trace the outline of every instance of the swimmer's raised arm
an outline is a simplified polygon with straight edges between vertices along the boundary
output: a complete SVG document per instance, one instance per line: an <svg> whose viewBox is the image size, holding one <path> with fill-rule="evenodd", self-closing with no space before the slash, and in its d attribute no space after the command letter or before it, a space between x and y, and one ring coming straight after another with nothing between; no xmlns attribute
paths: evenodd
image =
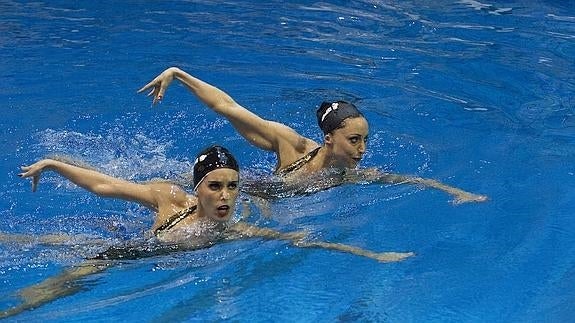
<svg viewBox="0 0 575 323"><path fill-rule="evenodd" d="M167 69L139 90L138 93L149 91L148 95L153 97L153 105L163 99L167 88L174 79L181 81L196 97L212 110L228 119L239 133L247 140L254 145L262 149L275 152L279 155L280 149L286 144L292 147L297 147L316 144L313 141L302 136L290 127L280 123L263 119L239 104L230 96L222 90L195 77L176 67L172 67ZM301 150L305 150L306 147L302 147Z"/></svg>
<svg viewBox="0 0 575 323"><path fill-rule="evenodd" d="M32 178L32 191L36 191L38 183L42 173L46 171L53 171L59 174L75 184L97 195L104 197L118 198L139 203L154 210L158 209L157 191L153 185L147 185L139 184L110 176L94 170L69 164L64 162L52 159L43 159L29 166L24 166L20 168L24 171L18 175L23 178Z"/></svg>
<svg viewBox="0 0 575 323"><path fill-rule="evenodd" d="M414 256L414 252L385 252L379 253L348 245L339 243L334 243L318 241L306 241L307 232L303 231L299 231L283 233L272 229L259 227L242 222L238 222L234 226L230 228L241 236L250 238L254 237L258 237L266 239L274 239L291 241L294 246L305 248L319 248L339 251L370 258L382 262L395 262L403 260L409 257Z"/></svg>
<svg viewBox="0 0 575 323"><path fill-rule="evenodd" d="M356 182L367 181L373 183L406 184L422 185L422 186L434 188L448 193L454 197L453 204L459 204L473 202L483 202L488 200L487 196L468 192L458 188L447 185L436 180L423 178L414 176L386 173L374 168L368 168L370 169L365 169L349 171L346 174L346 181L351 182Z"/></svg>

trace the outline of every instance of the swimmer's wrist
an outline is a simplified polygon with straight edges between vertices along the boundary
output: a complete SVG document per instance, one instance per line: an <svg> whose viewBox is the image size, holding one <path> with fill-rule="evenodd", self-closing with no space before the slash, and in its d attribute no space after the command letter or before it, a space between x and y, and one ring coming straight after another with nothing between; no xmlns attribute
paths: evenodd
<svg viewBox="0 0 575 323"><path fill-rule="evenodd" d="M40 162L40 167L43 171L46 170L52 170L56 168L58 163L62 163L56 160L52 159L47 158L49 159L45 159Z"/></svg>
<svg viewBox="0 0 575 323"><path fill-rule="evenodd" d="M171 73L173 77L178 79L179 80L180 80L184 72L179 68L177 67L171 67L168 69L170 73Z"/></svg>
<svg viewBox="0 0 575 323"><path fill-rule="evenodd" d="M47 158L49 159L45 159L40 162L40 166L42 171L50 170L53 171L57 171L67 166L73 166L63 161Z"/></svg>

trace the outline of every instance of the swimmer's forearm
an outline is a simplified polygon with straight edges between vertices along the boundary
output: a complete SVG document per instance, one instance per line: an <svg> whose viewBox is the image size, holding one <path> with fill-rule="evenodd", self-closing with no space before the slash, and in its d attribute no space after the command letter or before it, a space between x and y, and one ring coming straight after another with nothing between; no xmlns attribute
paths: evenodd
<svg viewBox="0 0 575 323"><path fill-rule="evenodd" d="M370 168L366 169L349 171L345 174L346 181L353 182L359 182L366 181L370 183L401 184L411 184L438 189L447 193L448 193L454 197L453 203L457 204L469 202L482 202L487 200L487 196L471 193L455 187L447 185L436 180L412 176L409 176L382 172L376 168Z"/></svg>
<svg viewBox="0 0 575 323"><path fill-rule="evenodd" d="M31 177L38 178L43 173L47 171L51 171L55 172L69 180L75 184L80 186L86 188L96 183L103 183L110 182L113 178L93 170L77 166L61 161L53 159L43 159L29 166L22 166L23 173L19 174L20 177L26 178Z"/></svg>
<svg viewBox="0 0 575 323"><path fill-rule="evenodd" d="M283 233L272 229L258 227L240 222L235 225L234 229L244 237L258 237L266 239L274 239L290 241L294 246L305 248L319 248L340 251L374 259L381 262L391 262L400 261L415 254L411 252L406 253L388 252L378 253L353 246L337 243L333 243L318 241L307 241L303 240L307 237L307 232L303 231L299 231Z"/></svg>
<svg viewBox="0 0 575 323"><path fill-rule="evenodd" d="M65 233L51 234L42 235L22 234L17 234L0 232L0 242L7 243L11 243L28 244L37 243L47 245L63 245L77 242L77 236L72 236ZM93 238L85 237L86 242L89 239L95 241L100 242L101 240ZM84 240L84 237L81 238Z"/></svg>
<svg viewBox="0 0 575 323"><path fill-rule="evenodd" d="M291 242L295 244L303 239L307 236L307 232L303 231L288 232L286 233L275 230L268 228L260 227L256 226L243 222L237 222L231 229L238 233L243 237L248 238L257 238L255 237L271 240L286 240Z"/></svg>
<svg viewBox="0 0 575 323"><path fill-rule="evenodd" d="M262 149L269 150L273 150L275 139L277 132L277 127L271 122L262 118L240 105L229 95L220 89L191 75L181 69L173 67L174 77L179 80L201 101L212 110L228 119L239 133L249 142Z"/></svg>
<svg viewBox="0 0 575 323"><path fill-rule="evenodd" d="M436 180L411 176L407 176L394 174L384 174L379 177L378 181L387 183L400 184L404 183L411 184L420 185L441 190L451 195L455 198L453 202L457 204L468 202L482 202L487 200L487 196L471 193L455 187L447 185Z"/></svg>
<svg viewBox="0 0 575 323"><path fill-rule="evenodd" d="M412 177L414 178L408 178L407 182L409 183L420 184L429 187L441 190L452 195L455 199L453 202L456 204L468 202L483 202L487 200L487 196L473 193L466 191L456 187L450 186L435 180L422 178Z"/></svg>
<svg viewBox="0 0 575 323"><path fill-rule="evenodd" d="M237 222L232 228L235 232L239 233L243 237L251 238L256 237L270 239L276 239L280 238L281 233L272 229L255 226L244 222Z"/></svg>
<svg viewBox="0 0 575 323"><path fill-rule="evenodd" d="M357 172L348 172L346 175L347 179L352 182L365 181L376 183L395 184L415 184L440 189L450 193L463 192L462 190L446 185L436 180L423 178L412 176L397 174L383 172L376 168L369 168L356 171Z"/></svg>
<svg viewBox="0 0 575 323"><path fill-rule="evenodd" d="M332 250L349 253L356 255L374 259L381 262L395 262L403 260L409 257L414 256L414 252L409 252L405 253L401 252L385 252L379 253L357 247L352 246L338 243L334 243L317 241L312 241L308 242L299 242L294 244L299 247L312 248L319 248Z"/></svg>
<svg viewBox="0 0 575 323"><path fill-rule="evenodd" d="M447 185L436 180L416 177L405 177L404 182L412 184L421 185L428 187L434 188L445 191L446 192L455 195L459 193L464 193L464 191L460 189Z"/></svg>
<svg viewBox="0 0 575 323"><path fill-rule="evenodd" d="M173 67L172 70L174 74L174 77L180 81L205 104L216 112L228 116L231 112L227 111L237 104L233 99L233 98L223 91L216 87L193 76L179 68Z"/></svg>
<svg viewBox="0 0 575 323"><path fill-rule="evenodd" d="M97 171L85 168L50 159L47 159L43 161L45 162L44 170L52 170L71 181L73 183L83 188L99 195L109 195L106 191L106 186L116 185L120 183L124 183L125 181L99 172Z"/></svg>

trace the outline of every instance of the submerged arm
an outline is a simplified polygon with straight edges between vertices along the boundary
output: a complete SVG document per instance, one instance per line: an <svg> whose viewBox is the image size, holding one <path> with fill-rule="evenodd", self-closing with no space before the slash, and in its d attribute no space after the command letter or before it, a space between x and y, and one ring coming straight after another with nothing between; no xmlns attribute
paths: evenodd
<svg viewBox="0 0 575 323"><path fill-rule="evenodd" d="M316 241L300 241L293 244L299 247L312 248L318 248L327 249L350 253L356 255L374 259L380 262L395 262L405 260L403 259L416 255L412 252L383 252L379 253L357 247L339 243L335 243Z"/></svg>
<svg viewBox="0 0 575 323"><path fill-rule="evenodd" d="M288 126L273 121L265 120L237 103L234 99L222 90L195 77L176 67L172 67L167 69L153 80L138 91L139 92L150 91L148 95L153 95L153 105L163 99L165 92L167 88L174 78L180 81L201 101L212 110L228 119L239 133L247 140L254 145L262 149L278 152L280 140L287 141L294 146L298 145L304 138Z"/></svg>
<svg viewBox="0 0 575 323"><path fill-rule="evenodd" d="M356 182L365 181L376 183L405 184L411 184L420 185L437 189L448 193L454 197L453 203L458 204L472 202L483 202L487 200L487 196L468 192L458 188L447 185L436 180L398 174L384 173L374 168L351 172L346 173L346 181Z"/></svg>
<svg viewBox="0 0 575 323"><path fill-rule="evenodd" d="M83 278L103 271L111 265L111 261L93 260L88 260L83 264L67 269L57 276L49 278L35 285L25 288L17 293L22 300L22 304L4 311L0 312L0 318L4 318L16 315L24 311L36 308L40 306L66 296L72 295L82 290L82 286L79 281Z"/></svg>
<svg viewBox="0 0 575 323"><path fill-rule="evenodd" d="M335 243L316 241L304 241L308 234L304 231L300 231L284 233L271 229L254 226L240 221L231 228L243 237L257 237L267 239L288 240L295 246L305 248L319 248L339 251L370 258L382 262L394 262L403 260L414 255L413 252L402 253L394 252L385 252L379 253L348 245L339 243Z"/></svg>
<svg viewBox="0 0 575 323"><path fill-rule="evenodd" d="M39 244L53 246L75 244L75 245L82 244L100 244L104 241L103 239L86 235L70 235L66 233L61 233L41 235L19 234L0 232L0 243L13 244Z"/></svg>

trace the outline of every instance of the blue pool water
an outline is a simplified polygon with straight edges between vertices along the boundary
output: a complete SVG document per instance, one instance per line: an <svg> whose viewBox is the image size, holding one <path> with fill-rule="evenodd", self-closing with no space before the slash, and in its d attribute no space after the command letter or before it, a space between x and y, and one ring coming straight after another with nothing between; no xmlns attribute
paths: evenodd
<svg viewBox="0 0 575 323"><path fill-rule="evenodd" d="M318 239L340 242L378 251L414 251L417 256L401 263L383 264L351 255L316 249L301 249L279 241L246 240L218 245L211 248L122 263L85 281L84 291L10 318L15 321L113 321L480 322L568 322L575 316L575 163L575 7L572 1L361 1L251 1L124 1L0 1L0 133L0 232L31 234L62 232L98 236L111 244L140 237L152 221L149 211L124 202L99 199L48 173L33 194L29 182L18 179L19 166L51 154L64 154L97 166L107 173L138 181L155 177L170 178L189 171L194 154L212 142L231 147L248 175L270 172L276 163L272 155L252 148L227 123L196 101L182 86L172 86L158 108L136 91L168 66L177 66L227 91L239 102L264 117L286 123L308 137L322 140L315 123L315 109L322 100L343 99L357 103L370 122L369 152L362 166L426 177L489 196L487 203L453 205L448 194L410 186L346 185L311 195L274 200L270 219L256 212L249 221L283 231L305 229ZM17 291L72 266L100 249L84 245L50 247L34 244L0 245L0 310L15 305Z"/></svg>

